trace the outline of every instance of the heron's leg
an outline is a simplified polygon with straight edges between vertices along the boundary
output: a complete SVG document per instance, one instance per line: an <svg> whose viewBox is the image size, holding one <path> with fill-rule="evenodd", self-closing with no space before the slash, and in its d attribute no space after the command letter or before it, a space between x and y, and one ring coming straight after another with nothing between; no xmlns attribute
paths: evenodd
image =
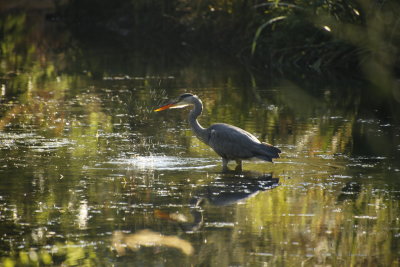
<svg viewBox="0 0 400 267"><path fill-rule="evenodd" d="M242 172L242 165L237 165L235 168L235 172Z"/></svg>
<svg viewBox="0 0 400 267"><path fill-rule="evenodd" d="M242 161L240 160L236 160L237 167L236 165L235 170L236 171L242 171Z"/></svg>
<svg viewBox="0 0 400 267"><path fill-rule="evenodd" d="M222 158L223 168L224 172L226 170L228 170L228 165L227 167L229 160L225 158Z"/></svg>

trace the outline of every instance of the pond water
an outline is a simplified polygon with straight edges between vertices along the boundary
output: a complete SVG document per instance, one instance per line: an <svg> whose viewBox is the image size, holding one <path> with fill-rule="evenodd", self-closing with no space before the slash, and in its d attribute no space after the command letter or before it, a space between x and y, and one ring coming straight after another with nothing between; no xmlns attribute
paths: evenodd
<svg viewBox="0 0 400 267"><path fill-rule="evenodd" d="M1 264L5 266L23 265L102 266L398 266L400 255L400 125L395 114L385 113L364 98L365 84L349 79L316 79L304 76L297 80L284 75L257 77L241 66L210 57L197 57L190 62L173 67L151 63L140 65L147 59L133 56L134 67L122 64L121 54L108 54L102 65L110 67L104 75L95 75L84 59L62 58L63 62L77 60L75 69L38 76L38 71L49 72L50 66L2 78L0 101L0 231ZM188 109L178 109L155 113L153 109L184 92L196 93L203 101L205 109L199 120L204 127L216 122L225 122L241 127L282 150L281 158L272 163L245 160L242 171L222 171L222 161L212 150L197 140L191 132L187 122ZM94 52L91 56L101 58L103 54ZM58 58L52 61L55 66L60 62Z"/></svg>

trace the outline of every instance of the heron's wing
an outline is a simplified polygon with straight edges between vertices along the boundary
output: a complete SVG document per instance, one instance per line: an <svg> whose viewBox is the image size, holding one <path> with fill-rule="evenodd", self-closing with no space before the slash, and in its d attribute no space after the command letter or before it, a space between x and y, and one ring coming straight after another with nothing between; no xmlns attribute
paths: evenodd
<svg viewBox="0 0 400 267"><path fill-rule="evenodd" d="M255 157L259 155L259 151L260 141L253 135L244 130L237 127L226 124L214 124L209 128L210 134L209 144L214 150L218 154L223 158L232 159L243 159L248 158Z"/></svg>

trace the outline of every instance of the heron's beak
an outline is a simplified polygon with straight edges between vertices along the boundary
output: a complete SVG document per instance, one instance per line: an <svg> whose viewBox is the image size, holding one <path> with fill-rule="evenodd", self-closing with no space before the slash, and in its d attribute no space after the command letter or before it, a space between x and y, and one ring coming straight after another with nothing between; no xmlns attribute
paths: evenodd
<svg viewBox="0 0 400 267"><path fill-rule="evenodd" d="M176 103L169 103L171 104L167 104L163 106L161 106L160 108L153 110L156 112L165 110L170 108L176 105Z"/></svg>
<svg viewBox="0 0 400 267"><path fill-rule="evenodd" d="M153 110L156 112L161 111L172 108L182 108L188 106L189 104L179 102L178 100L177 102L175 102L168 104L165 105L160 107L160 108Z"/></svg>

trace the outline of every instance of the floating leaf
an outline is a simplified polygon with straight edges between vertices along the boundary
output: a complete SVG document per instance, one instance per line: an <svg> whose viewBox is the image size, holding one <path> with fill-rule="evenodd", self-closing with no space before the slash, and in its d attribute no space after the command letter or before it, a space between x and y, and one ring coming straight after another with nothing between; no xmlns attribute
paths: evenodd
<svg viewBox="0 0 400 267"><path fill-rule="evenodd" d="M162 246L177 248L187 255L191 255L194 249L191 243L176 236L166 236L159 233L146 229L137 232L133 234L126 235L119 231L114 232L112 240L113 247L114 247L119 255L124 255L126 247L132 250L136 250L143 246L147 247Z"/></svg>

